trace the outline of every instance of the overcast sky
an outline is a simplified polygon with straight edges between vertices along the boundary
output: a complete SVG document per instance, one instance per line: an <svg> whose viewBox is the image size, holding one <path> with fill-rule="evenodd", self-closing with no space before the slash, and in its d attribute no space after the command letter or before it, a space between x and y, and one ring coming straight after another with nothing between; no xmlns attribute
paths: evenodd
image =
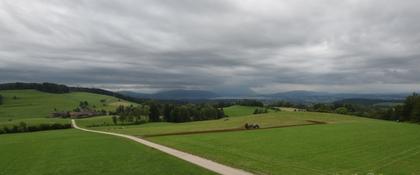
<svg viewBox="0 0 420 175"><path fill-rule="evenodd" d="M75 85L100 87L115 90L133 90L144 92L173 89L192 89L211 90L217 92L246 92L267 93L295 90L305 90L343 92L403 92L420 90L420 1L415 0L242 0L79 0L0 0L0 82L54 82Z"/></svg>

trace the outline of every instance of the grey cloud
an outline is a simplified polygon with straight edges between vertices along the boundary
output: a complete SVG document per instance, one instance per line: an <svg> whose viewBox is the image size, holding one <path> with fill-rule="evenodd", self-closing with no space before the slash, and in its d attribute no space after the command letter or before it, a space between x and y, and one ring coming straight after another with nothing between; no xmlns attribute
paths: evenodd
<svg viewBox="0 0 420 175"><path fill-rule="evenodd" d="M295 0L264 0L260 1L224 0L182 0L178 1L164 0L120 0L89 1L79 0L70 1L46 0L22 1L0 0L0 82L21 81L50 81L73 84L86 84L114 89L127 88L148 91L152 89L177 89L181 88L202 89L231 92L236 90L247 93L250 89L261 92L305 89L309 90L342 91L386 91L412 91L420 89L420 57L420 24L416 21L420 13L417 9L420 2L413 0L384 2L379 0L353 1L317 0L313 1ZM395 88L381 88L386 86Z"/></svg>

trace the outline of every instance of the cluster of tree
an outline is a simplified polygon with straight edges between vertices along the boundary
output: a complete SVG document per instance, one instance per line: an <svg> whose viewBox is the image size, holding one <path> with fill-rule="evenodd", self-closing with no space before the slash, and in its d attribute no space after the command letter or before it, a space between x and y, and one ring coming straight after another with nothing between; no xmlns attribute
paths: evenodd
<svg viewBox="0 0 420 175"><path fill-rule="evenodd" d="M308 111L323 112L337 113L342 114L346 114L379 119L398 121L420 122L420 96L415 93L414 94L406 98L402 105L390 106L383 106L360 104L345 104L341 103L327 104L315 104L306 108Z"/></svg>
<svg viewBox="0 0 420 175"><path fill-rule="evenodd" d="M115 125L120 124L129 124L131 123L138 124L147 122L149 119L150 110L149 106L143 105L137 106L135 107L131 105L132 106L119 106L116 110L115 114L119 115L117 116L113 115L112 120Z"/></svg>
<svg viewBox="0 0 420 175"><path fill-rule="evenodd" d="M83 101L79 102L79 108L82 109L88 109L89 107L89 103L86 101Z"/></svg>
<svg viewBox="0 0 420 175"><path fill-rule="evenodd" d="M248 106L254 106L263 107L264 105L263 103L257 100L246 99L244 100L240 100L236 102L237 105Z"/></svg>
<svg viewBox="0 0 420 175"><path fill-rule="evenodd" d="M19 124L10 126L5 126L2 128L0 128L0 134L12 133L27 132L42 131L47 130L64 129L71 128L71 124L63 124L59 123L47 124L29 125L24 122L20 122Z"/></svg>
<svg viewBox="0 0 420 175"><path fill-rule="evenodd" d="M17 82L19 83L12 83L0 84L0 90L14 90L31 89L35 89L43 92L54 93L66 93L70 92L70 88L64 85L57 84L51 83L21 83Z"/></svg>
<svg viewBox="0 0 420 175"><path fill-rule="evenodd" d="M256 108L253 113L253 114L257 114L268 113L268 108Z"/></svg>
<svg viewBox="0 0 420 175"><path fill-rule="evenodd" d="M380 116L382 119L389 120L405 121L416 122L420 122L420 95L419 95L415 93L410 96L407 97L404 102L403 105L399 105L389 109L381 113Z"/></svg>
<svg viewBox="0 0 420 175"><path fill-rule="evenodd" d="M164 120L168 122L182 122L197 121L206 120L219 119L225 117L226 117L224 113L223 108L217 108L209 104L190 104L182 105L166 104L160 109L162 110L156 110L156 112L162 111L163 119Z"/></svg>
<svg viewBox="0 0 420 175"><path fill-rule="evenodd" d="M354 104L336 103L330 104L319 103L309 106L304 107L308 111L316 112L333 113L344 114L353 115L372 118L376 118L378 111L382 111L385 108L389 108L387 107L381 107L372 105Z"/></svg>
<svg viewBox="0 0 420 175"><path fill-rule="evenodd" d="M277 101L273 102L268 106L277 107L295 107L295 104L288 102L289 101L285 101L281 100L283 101Z"/></svg>
<svg viewBox="0 0 420 175"><path fill-rule="evenodd" d="M3 97L0 93L0 105L4 104L3 103Z"/></svg>
<svg viewBox="0 0 420 175"><path fill-rule="evenodd" d="M134 122L139 121L140 123L145 121L154 122L166 121L169 122L184 122L206 120L217 119L221 118L226 117L224 113L223 108L218 108L211 104L188 104L166 103L161 103L154 101L149 101L141 106L136 107L130 106L126 107L122 106L118 107L114 114L118 116L113 117L114 122L116 125L118 121L123 122Z"/></svg>

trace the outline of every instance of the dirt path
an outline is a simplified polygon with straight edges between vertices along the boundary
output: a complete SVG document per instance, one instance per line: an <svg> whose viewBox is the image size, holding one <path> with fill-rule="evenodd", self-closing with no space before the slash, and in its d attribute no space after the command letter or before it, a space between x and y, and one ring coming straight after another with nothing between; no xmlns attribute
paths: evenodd
<svg viewBox="0 0 420 175"><path fill-rule="evenodd" d="M252 175L252 173L247 172L240 169L233 168L222 164L217 163L213 161L197 156L184 152L171 148L158 144L142 139L132 136L128 135L109 132L100 131L92 130L87 129L78 127L75 121L76 120L72 120L72 126L76 129L82 130L84 131L97 133L111 135L126 138L137 142L147 146L161 151L194 164L207 169L216 173L224 175Z"/></svg>

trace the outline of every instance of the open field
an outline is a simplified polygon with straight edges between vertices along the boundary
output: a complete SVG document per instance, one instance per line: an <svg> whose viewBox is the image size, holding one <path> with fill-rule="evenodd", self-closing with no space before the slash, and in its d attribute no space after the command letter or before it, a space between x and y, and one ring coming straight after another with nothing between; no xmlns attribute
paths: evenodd
<svg viewBox="0 0 420 175"><path fill-rule="evenodd" d="M344 174L365 174L369 173L380 174L420 174L420 167L418 163L420 159L420 134L420 126L416 124L397 123L377 120L366 120L357 122L348 122L331 124L261 130L255 130L247 132L232 132L190 135L151 137L149 140L185 151L220 162L260 174Z"/></svg>
<svg viewBox="0 0 420 175"><path fill-rule="evenodd" d="M291 108L276 112L252 115L256 107L233 106L223 109L230 117L217 120L200 121L181 123L156 122L137 125L114 125L110 116L102 116L76 120L79 126L92 129L144 137L151 141L200 156L227 165L260 174L294 174L298 175L321 174L351 175L356 174L420 174L420 134L420 126L416 124L400 123L329 113L305 112L296 112ZM167 174L169 166L171 174L212 174L212 173L168 155L124 139L67 129L67 130L17 134L8 134L0 135L0 168L0 174L115 174ZM0 127L18 124L23 121L29 125L45 123L70 123L67 119L44 118L55 108L59 110L73 109L82 101L86 101L100 109L113 109L119 105L129 105L130 103L111 97L87 93L52 94L29 90L22 91L0 91L6 97L4 105L0 106ZM255 123L264 129L230 132L244 127L244 123ZM314 121L327 124L306 126L294 126L314 123ZM215 133L200 133L210 131L228 131ZM181 135L158 136L166 134L179 134ZM105 103L100 102L105 99Z"/></svg>
<svg viewBox="0 0 420 175"><path fill-rule="evenodd" d="M224 108L224 113L230 117L236 117L241 116L252 115L254 113L255 109L259 108L262 109L261 107L246 106L235 105Z"/></svg>
<svg viewBox="0 0 420 175"><path fill-rule="evenodd" d="M328 114L305 112L275 112L263 114L253 115L239 117L224 118L217 120L200 121L183 123L169 123L165 122L149 123L138 125L114 126L94 127L95 130L101 130L139 136L174 133L179 132L192 132L205 131L231 129L243 128L245 123L257 123L261 128L270 127L305 124L313 123L307 120L319 121L331 123L340 122L351 122L369 120L364 118L348 116L336 114ZM97 117L86 119L81 119L77 120L78 126L86 127L95 124L112 124L111 116L106 116L104 117Z"/></svg>
<svg viewBox="0 0 420 175"><path fill-rule="evenodd" d="M68 130L52 131L30 133L0 135L0 153L1 157L0 162L0 175L23 175L34 174L51 175L55 174L66 175L109 175L122 174L126 175L135 174L153 174L157 175L166 174L213 174L213 173L191 164L126 139L103 135L84 132L72 129Z"/></svg>
<svg viewBox="0 0 420 175"><path fill-rule="evenodd" d="M80 101L87 101L92 108L94 105L96 110L113 110L119 105L124 104L128 105L132 103L124 101L120 101L116 98L108 96L89 93L79 92L70 93L62 94L55 94L42 92L34 90L7 90L5 91L0 91L0 93L4 98L4 103L0 107L0 121L8 120L12 119L33 118L39 118L48 117L50 113L57 109L57 111L65 111L72 110L78 107ZM100 102L105 99L104 103ZM18 97L15 99L12 97Z"/></svg>

